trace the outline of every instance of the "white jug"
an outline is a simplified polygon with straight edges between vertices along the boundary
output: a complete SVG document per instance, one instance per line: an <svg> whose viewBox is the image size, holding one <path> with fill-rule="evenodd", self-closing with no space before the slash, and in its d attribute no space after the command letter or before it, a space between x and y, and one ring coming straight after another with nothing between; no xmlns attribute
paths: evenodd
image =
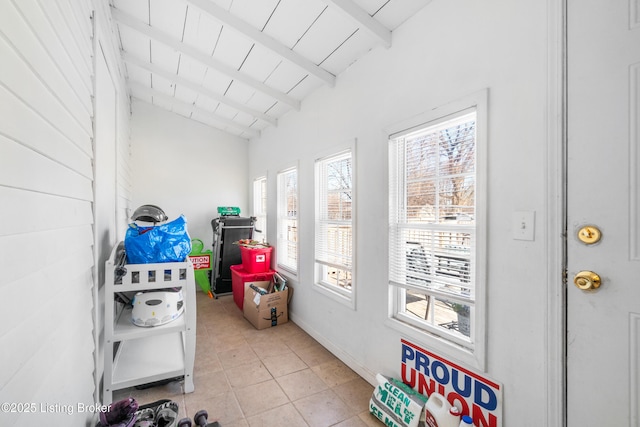
<svg viewBox="0 0 640 427"><path fill-rule="evenodd" d="M425 408L425 423L427 427L458 427L460 422L460 413L457 407L451 405L443 395L434 392L429 395Z"/></svg>

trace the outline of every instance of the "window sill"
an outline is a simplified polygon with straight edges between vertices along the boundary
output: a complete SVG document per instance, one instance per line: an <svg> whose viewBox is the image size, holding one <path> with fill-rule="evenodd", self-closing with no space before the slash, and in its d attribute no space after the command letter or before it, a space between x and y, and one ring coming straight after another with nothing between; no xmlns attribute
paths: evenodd
<svg viewBox="0 0 640 427"><path fill-rule="evenodd" d="M414 341L415 344L430 350L447 359L461 362L469 367L483 372L485 371L484 358L478 358L476 353L472 350L460 346L446 339L419 328L413 326L395 318L390 317L385 320L385 325L401 333L401 337L406 337Z"/></svg>
<svg viewBox="0 0 640 427"><path fill-rule="evenodd" d="M284 265L278 264L276 264L276 270L280 273L281 273L288 278L295 280L297 280L298 276L298 272L290 267Z"/></svg>
<svg viewBox="0 0 640 427"><path fill-rule="evenodd" d="M334 290L327 286L321 283L314 283L313 287L317 291L333 300L354 310L356 309L355 302L355 298L353 294L349 295L345 295L339 292Z"/></svg>

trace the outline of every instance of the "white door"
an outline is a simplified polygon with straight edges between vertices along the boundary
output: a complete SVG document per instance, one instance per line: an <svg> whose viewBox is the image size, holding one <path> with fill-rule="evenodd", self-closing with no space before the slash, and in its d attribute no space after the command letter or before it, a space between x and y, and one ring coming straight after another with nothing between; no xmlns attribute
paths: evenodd
<svg viewBox="0 0 640 427"><path fill-rule="evenodd" d="M640 426L640 95L640 0L568 0L567 16L568 44L568 109L567 268L568 278L567 301L567 414L569 427L602 426ZM599 274L602 286L595 290L581 290L574 283L575 275L584 270ZM595 239L597 229L601 231L601 241L591 244L582 242L577 235L583 225L593 225L582 233L586 240ZM585 278L577 280L581 286L589 286L589 275L585 272Z"/></svg>
<svg viewBox="0 0 640 427"><path fill-rule="evenodd" d="M98 276L98 284L104 283L104 263L108 258L113 247L117 243L116 228L116 174L117 170L116 157L116 132L117 128L116 117L116 90L104 55L101 47L101 43L97 43L98 49L96 61L95 144L95 155L94 164L95 172L94 195L95 201L94 214L95 220L94 229L96 241L96 245Z"/></svg>

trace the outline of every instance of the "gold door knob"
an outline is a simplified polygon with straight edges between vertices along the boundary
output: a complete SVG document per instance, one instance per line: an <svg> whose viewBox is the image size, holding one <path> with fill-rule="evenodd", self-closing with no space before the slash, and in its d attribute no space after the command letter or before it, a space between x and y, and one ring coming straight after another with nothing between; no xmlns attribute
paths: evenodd
<svg viewBox="0 0 640 427"><path fill-rule="evenodd" d="M593 290L599 288L601 284L601 279L599 275L591 271L581 271L575 275L574 279L574 283L579 289L584 290Z"/></svg>

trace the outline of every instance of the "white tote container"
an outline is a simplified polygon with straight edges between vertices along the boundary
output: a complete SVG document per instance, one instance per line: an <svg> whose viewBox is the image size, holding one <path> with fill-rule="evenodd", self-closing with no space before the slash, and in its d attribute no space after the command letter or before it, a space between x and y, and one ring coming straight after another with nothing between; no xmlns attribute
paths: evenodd
<svg viewBox="0 0 640 427"><path fill-rule="evenodd" d="M459 427L460 419L460 413L458 409L450 404L443 395L437 393L433 393L429 395L425 408L425 423L427 427Z"/></svg>

